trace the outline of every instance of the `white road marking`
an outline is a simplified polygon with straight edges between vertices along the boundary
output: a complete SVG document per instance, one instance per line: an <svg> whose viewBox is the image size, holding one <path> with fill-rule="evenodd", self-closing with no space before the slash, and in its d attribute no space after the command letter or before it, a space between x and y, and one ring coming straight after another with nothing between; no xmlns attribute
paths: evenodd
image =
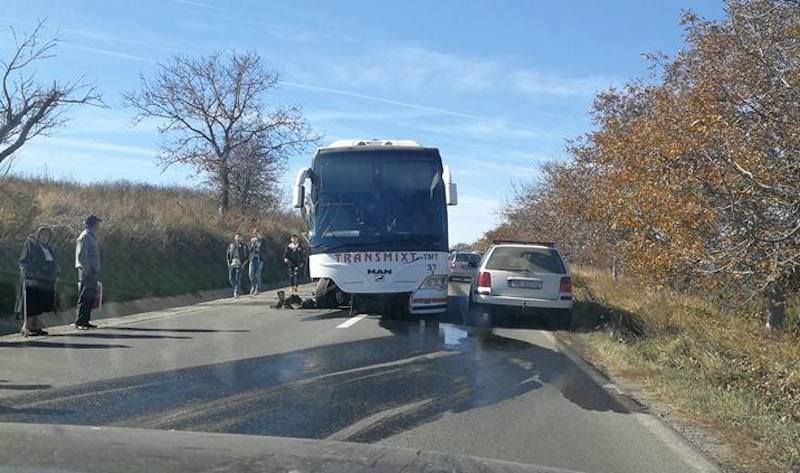
<svg viewBox="0 0 800 473"><path fill-rule="evenodd" d="M336 328L348 328L354 325L368 316L365 314L356 316L352 317L338 325Z"/></svg>

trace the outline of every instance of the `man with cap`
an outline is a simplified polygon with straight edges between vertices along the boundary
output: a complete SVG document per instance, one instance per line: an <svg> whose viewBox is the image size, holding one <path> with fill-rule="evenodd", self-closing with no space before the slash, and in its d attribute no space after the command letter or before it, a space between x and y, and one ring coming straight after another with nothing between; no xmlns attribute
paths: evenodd
<svg viewBox="0 0 800 473"><path fill-rule="evenodd" d="M77 316L73 326L80 330L86 330L97 327L90 323L91 311L95 300L98 282L98 276L100 268L100 251L96 236L96 232L102 220L94 215L90 215L84 220L85 228L76 241L76 261L75 265L78 273L79 294Z"/></svg>

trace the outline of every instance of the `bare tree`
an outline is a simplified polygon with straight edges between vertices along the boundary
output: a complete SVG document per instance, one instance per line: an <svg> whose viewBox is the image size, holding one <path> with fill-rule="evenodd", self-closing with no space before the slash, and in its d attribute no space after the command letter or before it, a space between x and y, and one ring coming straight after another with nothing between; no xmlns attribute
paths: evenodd
<svg viewBox="0 0 800 473"><path fill-rule="evenodd" d="M205 57L195 58L176 56L166 63L159 64L157 73L151 78L141 76L141 89L124 95L127 104L137 110L136 121L148 118L160 119L159 133L169 137L162 145L161 162L165 168L176 163L189 164L202 174L206 174L218 193L220 210L224 214L231 207L232 178L246 173L248 166L258 169L261 177L275 177L268 173L265 158L279 160L304 149L308 144L317 141L298 106L269 108L265 101L267 93L277 88L279 81L278 73L264 69L259 56L252 52L242 53L232 52L228 54L218 53ZM262 163L253 164L251 159Z"/></svg>
<svg viewBox="0 0 800 473"><path fill-rule="evenodd" d="M276 209L280 202L280 194L279 179L280 175L285 169L285 165L288 158L287 153L277 150L269 149L265 144L265 140L259 139L237 148L230 156L230 190L231 205L246 214L255 213L265 213ZM220 188L213 175L208 177L213 188Z"/></svg>
<svg viewBox="0 0 800 473"><path fill-rule="evenodd" d="M0 163L10 159L15 152L31 139L63 125L66 121L64 114L71 104L103 106L100 94L81 77L69 82L54 81L48 86L39 84L36 80L35 63L54 57L53 51L57 44L56 40L40 40L45 24L44 20L39 22L31 33L22 37L18 36L15 30L11 29L14 45L10 59L0 61L0 74L2 74L2 95L0 99Z"/></svg>

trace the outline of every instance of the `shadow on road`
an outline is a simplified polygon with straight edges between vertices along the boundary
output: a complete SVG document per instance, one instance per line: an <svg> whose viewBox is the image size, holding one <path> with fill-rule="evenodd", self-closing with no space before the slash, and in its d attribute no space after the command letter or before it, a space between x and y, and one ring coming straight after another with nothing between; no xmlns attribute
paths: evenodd
<svg viewBox="0 0 800 473"><path fill-rule="evenodd" d="M112 344L98 344L84 343L62 342L38 341L22 341L18 342L0 342L0 348L49 348L72 349L99 349L122 348L132 348L128 345Z"/></svg>
<svg viewBox="0 0 800 473"><path fill-rule="evenodd" d="M181 339L186 340L193 338L188 336L166 335L131 334L122 333L124 334L90 332L76 332L72 333L51 334L47 337L75 337L86 338L109 339Z"/></svg>
<svg viewBox="0 0 800 473"><path fill-rule="evenodd" d="M285 353L22 394L5 400L20 410L0 411L0 421L127 426L313 438L334 438L371 443L438 419L448 413L458 413L506 401L550 385L557 387L565 399L583 409L627 413L627 409L591 380L561 352L480 329L467 329L449 324L390 321L380 321L394 335L310 348ZM33 404L46 410L31 412L24 409ZM92 406L86 410L75 406Z"/></svg>
<svg viewBox="0 0 800 473"><path fill-rule="evenodd" d="M126 331L149 332L160 332L183 333L247 333L251 331L248 329L213 329L191 328L152 328L120 326L113 326L109 327L100 327L101 330Z"/></svg>
<svg viewBox="0 0 800 473"><path fill-rule="evenodd" d="M7 380L0 380L0 390L9 390L30 391L43 389L47 389L52 386L48 384L28 384L24 385L20 384L9 384Z"/></svg>

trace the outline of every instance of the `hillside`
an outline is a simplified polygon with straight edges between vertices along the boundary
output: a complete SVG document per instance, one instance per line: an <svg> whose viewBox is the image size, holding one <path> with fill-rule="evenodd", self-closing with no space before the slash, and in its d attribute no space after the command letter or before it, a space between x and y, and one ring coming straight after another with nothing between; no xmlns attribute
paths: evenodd
<svg viewBox="0 0 800 473"><path fill-rule="evenodd" d="M19 277L17 259L24 239L40 225L48 225L54 228L54 247L60 267L59 298L62 307L73 306L76 296L76 276L74 270L74 240L82 229L82 220L88 213L95 213L104 219L99 235L103 261L101 276L105 291L104 300L122 301L148 297L183 294L227 286L225 247L235 230L249 234L249 229L258 225L268 242L264 274L265 282L283 280L282 247L290 233L301 228L302 222L295 216L276 214L254 218L230 215L222 222L217 215L215 201L206 193L179 187L163 187L123 182L89 185L43 179L24 179L7 177L0 180L0 317L12 313L15 290Z"/></svg>

